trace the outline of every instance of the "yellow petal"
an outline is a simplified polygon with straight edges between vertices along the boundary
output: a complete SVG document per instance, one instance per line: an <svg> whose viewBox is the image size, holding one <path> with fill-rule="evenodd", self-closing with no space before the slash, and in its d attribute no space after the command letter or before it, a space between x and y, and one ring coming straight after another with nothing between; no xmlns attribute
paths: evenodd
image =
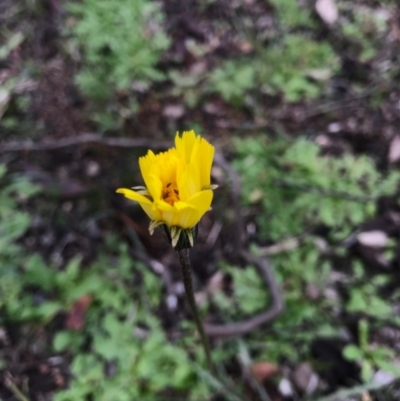
<svg viewBox="0 0 400 401"><path fill-rule="evenodd" d="M146 197L136 192L126 188L120 188L115 192L123 194L126 198L138 202L145 212L150 218L152 220L161 220L161 216L160 212L156 209L153 203Z"/></svg>
<svg viewBox="0 0 400 401"><path fill-rule="evenodd" d="M197 138L194 131L192 129L191 131L187 131L183 132L182 137L179 136L179 133L176 134L175 141L175 145L179 155L181 157L185 160L186 163L189 163L192 152L196 142Z"/></svg>
<svg viewBox="0 0 400 401"><path fill-rule="evenodd" d="M157 207L160 211L162 216L162 220L169 226L171 227L175 226L183 228L191 228L195 226L199 220L198 214L197 210L192 207L186 203L181 201L175 202L173 206L163 201L157 202Z"/></svg>
<svg viewBox="0 0 400 401"><path fill-rule="evenodd" d="M163 185L159 177L156 176L151 174L146 178L147 189L153 198L154 199L160 199L161 197L162 191L162 187Z"/></svg>
<svg viewBox="0 0 400 401"><path fill-rule="evenodd" d="M158 174L157 167L158 163L157 162L158 158L150 149L147 155L139 158L139 164L142 176L145 183L147 189L154 199L159 199L161 196L162 187L162 183L160 179Z"/></svg>
<svg viewBox="0 0 400 401"><path fill-rule="evenodd" d="M184 132L181 137L177 134L175 138L175 147L156 155L151 151L139 159L140 168L147 190L151 197L145 196L147 193L140 189L140 193L123 188L116 191L123 194L128 198L138 202L151 219L153 221L162 221L171 227L178 227L184 229L191 229L197 224L202 216L209 210L213 196L210 184L211 167L214 154L214 147L192 130ZM176 195L170 197L172 189Z"/></svg>
<svg viewBox="0 0 400 401"><path fill-rule="evenodd" d="M198 192L200 192L202 188L201 186L200 177L199 166L190 164L185 167L178 168L177 175L177 184L179 191L180 200L185 201Z"/></svg>
<svg viewBox="0 0 400 401"><path fill-rule="evenodd" d="M193 130L188 132L184 132L180 138L177 133L175 140L176 148L180 157L186 164L190 164L198 168L200 180L200 186L203 187L209 185L210 183L211 168L214 155L214 147L206 140L200 136L196 136Z"/></svg>
<svg viewBox="0 0 400 401"><path fill-rule="evenodd" d="M139 158L139 164L142 176L145 181L147 187L146 179L152 171L152 168L156 160L156 157L154 153L153 153L150 149L146 155Z"/></svg>
<svg viewBox="0 0 400 401"><path fill-rule="evenodd" d="M198 152L199 158L200 184L202 188L210 184L211 169L214 156L214 147L204 139L202 137L199 150Z"/></svg>
<svg viewBox="0 0 400 401"><path fill-rule="evenodd" d="M122 194L127 198L136 201L140 203L148 204L152 204L151 200L141 194L130 189L124 188L119 188L115 191Z"/></svg>
<svg viewBox="0 0 400 401"><path fill-rule="evenodd" d="M203 215L210 209L213 197L213 191L211 190L204 190L200 192L199 192L190 198L187 202L189 205L197 210L199 215L198 219L200 220Z"/></svg>
<svg viewBox="0 0 400 401"><path fill-rule="evenodd" d="M186 202L179 201L175 202L173 206L163 201L156 202L156 207L161 211L162 219L168 226L177 226L185 229L192 228L196 225L204 214L209 210L213 196L213 192L210 190L206 190L197 193Z"/></svg>

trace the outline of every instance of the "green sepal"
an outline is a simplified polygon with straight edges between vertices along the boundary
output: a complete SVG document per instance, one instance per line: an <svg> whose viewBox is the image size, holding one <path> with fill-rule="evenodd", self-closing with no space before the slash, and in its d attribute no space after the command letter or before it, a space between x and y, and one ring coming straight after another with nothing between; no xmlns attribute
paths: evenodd
<svg viewBox="0 0 400 401"><path fill-rule="evenodd" d="M211 184L203 187L202 186L202 190L214 190L218 188L220 186L215 184Z"/></svg>
<svg viewBox="0 0 400 401"><path fill-rule="evenodd" d="M149 229L150 235L153 235L155 228L161 225L166 224L162 221L158 220L152 220L150 224Z"/></svg>
<svg viewBox="0 0 400 401"><path fill-rule="evenodd" d="M134 186L136 187L131 187L132 190L138 193L151 199L153 199L150 193L147 189L146 187L142 186Z"/></svg>
<svg viewBox="0 0 400 401"><path fill-rule="evenodd" d="M194 240L196 239L198 231L198 225L190 229L184 229L176 226L170 227L165 224L160 224L156 226L158 226L163 232L167 239L176 250L189 249L194 246Z"/></svg>

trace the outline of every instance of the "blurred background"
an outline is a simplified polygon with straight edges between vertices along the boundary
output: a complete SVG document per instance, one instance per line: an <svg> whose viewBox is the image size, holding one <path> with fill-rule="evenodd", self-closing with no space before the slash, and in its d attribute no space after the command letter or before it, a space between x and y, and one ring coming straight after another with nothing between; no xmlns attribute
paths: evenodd
<svg viewBox="0 0 400 401"><path fill-rule="evenodd" d="M400 204L400 6L396 0L158 0L0 0L0 401L260 400L393 401L400 399L400 245ZM201 220L197 242L191 253L196 297L208 328L218 373L216 377L207 372L203 353L185 298L177 257L160 232L148 233L149 221L139 206L114 193L116 188L143 185L137 160L149 150L159 151L172 146L175 132L193 129L217 147L211 182L218 184L212 210ZM262 323L244 327L243 322L257 314L265 314ZM230 333L211 329L217 324Z"/></svg>

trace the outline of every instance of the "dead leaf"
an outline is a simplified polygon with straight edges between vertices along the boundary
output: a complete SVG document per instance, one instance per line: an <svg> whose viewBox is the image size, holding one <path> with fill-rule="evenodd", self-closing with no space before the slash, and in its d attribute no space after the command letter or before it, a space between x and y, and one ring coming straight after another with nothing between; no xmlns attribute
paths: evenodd
<svg viewBox="0 0 400 401"><path fill-rule="evenodd" d="M388 159L390 163L394 163L400 160L400 136L395 136L390 145Z"/></svg>
<svg viewBox="0 0 400 401"><path fill-rule="evenodd" d="M217 116L221 116L224 115L224 111L221 104L217 102L206 102L203 108L206 113Z"/></svg>
<svg viewBox="0 0 400 401"><path fill-rule="evenodd" d="M222 271L218 271L208 280L206 288L208 293L214 293L219 292L223 290L225 285L224 280L225 276L223 272Z"/></svg>
<svg viewBox="0 0 400 401"><path fill-rule="evenodd" d="M184 114L185 112L185 108L181 105L167 105L163 110L162 115L168 118L175 119L177 119L181 118Z"/></svg>
<svg viewBox="0 0 400 401"><path fill-rule="evenodd" d="M268 362L259 362L257 363L256 363L251 366L251 370L255 378L261 383L270 378L275 376L280 373L280 368L276 365L272 363Z"/></svg>
<svg viewBox="0 0 400 401"><path fill-rule="evenodd" d="M337 133L341 131L342 130L342 126L341 126L340 122L333 122L328 125L328 132L331 133Z"/></svg>
<svg viewBox="0 0 400 401"><path fill-rule="evenodd" d="M316 81L320 82L324 82L328 81L331 77L332 75L331 70L327 69L314 69L307 72L307 76Z"/></svg>
<svg viewBox="0 0 400 401"><path fill-rule="evenodd" d="M293 373L293 382L298 389L302 392L306 394L310 394L314 392L318 385L319 381L318 377L309 363L304 362L299 364L295 369Z"/></svg>
<svg viewBox="0 0 400 401"><path fill-rule="evenodd" d="M203 59L202 61L198 61L194 63L190 66L189 73L191 75L199 76L206 72L207 68L207 64Z"/></svg>
<svg viewBox="0 0 400 401"><path fill-rule="evenodd" d="M253 47L251 43L247 41L239 41L236 45L236 46L242 53L246 54L250 53L253 49Z"/></svg>
<svg viewBox="0 0 400 401"><path fill-rule="evenodd" d="M10 100L10 91L5 89L0 89L0 120L7 108Z"/></svg>
<svg viewBox="0 0 400 401"><path fill-rule="evenodd" d="M379 248L384 247L387 245L388 237L386 233L382 231L375 230L373 231L369 231L360 233L357 235L357 239L360 244L369 247Z"/></svg>
<svg viewBox="0 0 400 401"><path fill-rule="evenodd" d="M316 11L322 20L328 25L332 25L337 21L338 17L338 10L336 5L335 0L317 0L315 6Z"/></svg>
<svg viewBox="0 0 400 401"><path fill-rule="evenodd" d="M368 391L364 391L362 394L361 400L364 401L372 401L372 399L370 393Z"/></svg>
<svg viewBox="0 0 400 401"><path fill-rule="evenodd" d="M315 139L316 144L322 147L328 147L332 146L332 142L330 138L326 135L320 134L322 135L318 135Z"/></svg>
<svg viewBox="0 0 400 401"><path fill-rule="evenodd" d="M71 330L78 331L82 329L85 323L86 313L88 308L92 301L92 295L84 295L76 301L71 310L69 311L66 322L66 327Z"/></svg>

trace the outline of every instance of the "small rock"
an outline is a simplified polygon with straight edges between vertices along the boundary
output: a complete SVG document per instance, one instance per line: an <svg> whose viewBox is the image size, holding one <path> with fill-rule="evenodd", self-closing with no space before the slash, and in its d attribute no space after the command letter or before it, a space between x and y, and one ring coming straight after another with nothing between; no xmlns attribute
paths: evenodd
<svg viewBox="0 0 400 401"><path fill-rule="evenodd" d="M207 63L204 61L198 61L191 66L189 72L192 75L200 75L204 73L207 69Z"/></svg>
<svg viewBox="0 0 400 401"><path fill-rule="evenodd" d="M331 26L332 25L336 22L339 16L338 11L336 4L334 0L317 0L315 6L316 11L320 17L326 24Z"/></svg>
<svg viewBox="0 0 400 401"><path fill-rule="evenodd" d="M340 132L342 128L340 123L338 122L333 122L328 125L328 132L331 133L336 133Z"/></svg>
<svg viewBox="0 0 400 401"><path fill-rule="evenodd" d="M388 241L388 237L386 233L382 231L374 230L376 231L369 231L360 233L357 235L357 239L360 244L368 247L381 248L386 246Z"/></svg>
<svg viewBox="0 0 400 401"><path fill-rule="evenodd" d="M214 115L220 116L224 114L222 110L220 105L214 102L207 102L204 106L203 108L205 112L209 114Z"/></svg>
<svg viewBox="0 0 400 401"><path fill-rule="evenodd" d="M306 392L308 385L308 384L313 373L312 367L307 363L302 363L296 367L293 373L293 381L295 385L300 391L305 392Z"/></svg>
<svg viewBox="0 0 400 401"><path fill-rule="evenodd" d="M332 145L332 142L328 136L324 135L318 135L315 140L316 144L323 147L328 147Z"/></svg>
<svg viewBox="0 0 400 401"><path fill-rule="evenodd" d="M290 398L293 397L294 394L291 382L288 379L284 378L280 381L279 386L279 391L282 395L282 396L286 398Z"/></svg>
<svg viewBox="0 0 400 401"><path fill-rule="evenodd" d="M297 366L293 374L293 381L296 387L302 392L306 394L310 394L314 392L317 387L319 382L319 378L308 363L302 363Z"/></svg>
<svg viewBox="0 0 400 401"><path fill-rule="evenodd" d="M167 105L163 110L162 114L165 117L173 119L177 119L181 118L184 114L185 113L185 109L183 105Z"/></svg>
<svg viewBox="0 0 400 401"><path fill-rule="evenodd" d="M382 386L384 386L390 384L396 377L396 375L392 373L382 370L378 370L374 375L372 381L372 383Z"/></svg>
<svg viewBox="0 0 400 401"><path fill-rule="evenodd" d="M388 159L390 163L394 163L400 160L400 136L395 136L390 145L388 157Z"/></svg>
<svg viewBox="0 0 400 401"><path fill-rule="evenodd" d="M149 87L148 83L140 81L134 81L131 86L132 90L139 93L145 93L149 88Z"/></svg>
<svg viewBox="0 0 400 401"><path fill-rule="evenodd" d="M176 295L172 294L168 295L166 300L167 306L170 311L176 310L178 303L178 301Z"/></svg>
<svg viewBox="0 0 400 401"><path fill-rule="evenodd" d="M251 43L247 41L239 41L236 46L241 52L246 54L251 52L253 49L253 47Z"/></svg>
<svg viewBox="0 0 400 401"><path fill-rule="evenodd" d="M86 168L86 172L87 176L92 177L94 177L98 175L100 171L100 165L98 162L94 161L90 161L87 165Z"/></svg>
<svg viewBox="0 0 400 401"><path fill-rule="evenodd" d="M315 285L310 283L308 284L307 285L305 291L307 298L312 301L315 300L316 300L321 296L321 292L319 288Z"/></svg>
<svg viewBox="0 0 400 401"><path fill-rule="evenodd" d="M6 90L7 89L0 89L0 119L5 112L8 106L10 99L10 91Z"/></svg>
<svg viewBox="0 0 400 401"><path fill-rule="evenodd" d="M67 212L67 213L71 211L73 208L73 202L69 201L65 201L67 202L63 202L62 207L63 211Z"/></svg>

